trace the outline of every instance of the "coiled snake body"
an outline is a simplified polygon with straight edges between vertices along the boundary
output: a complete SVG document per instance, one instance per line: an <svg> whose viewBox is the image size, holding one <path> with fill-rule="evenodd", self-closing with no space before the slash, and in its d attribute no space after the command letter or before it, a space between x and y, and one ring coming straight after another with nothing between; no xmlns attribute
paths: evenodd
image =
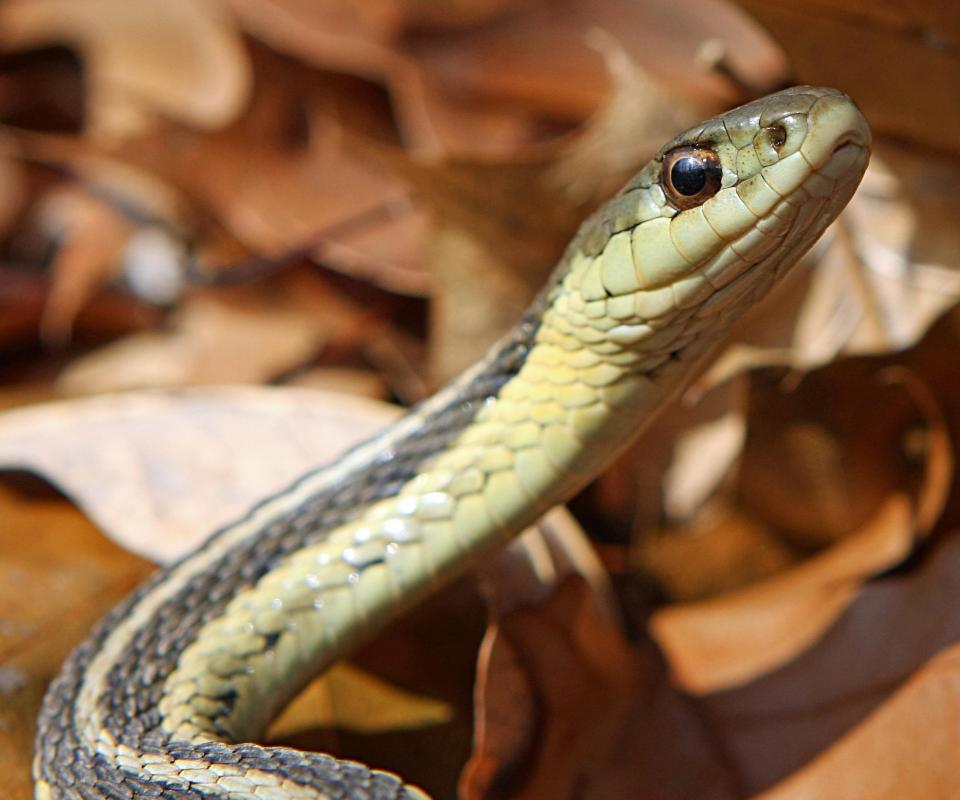
<svg viewBox="0 0 960 800"><path fill-rule="evenodd" d="M422 798L423 793L392 775L319 754L247 744L316 673L445 580L458 574L594 477L686 381L729 325L782 277L839 213L856 188L868 159L871 134L850 98L832 90L799 86L752 103L677 135L619 194L584 224L545 288L516 328L478 365L404 418L336 463L311 472L211 537L199 550L161 572L108 615L72 654L46 695L39 721L34 768L37 800L133 800L286 800Z"/></svg>

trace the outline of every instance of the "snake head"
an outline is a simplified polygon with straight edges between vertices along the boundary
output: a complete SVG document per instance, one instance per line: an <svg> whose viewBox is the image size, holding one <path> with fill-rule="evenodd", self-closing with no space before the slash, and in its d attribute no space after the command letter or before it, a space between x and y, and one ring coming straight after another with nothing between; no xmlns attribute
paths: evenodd
<svg viewBox="0 0 960 800"><path fill-rule="evenodd" d="M667 143L623 191L585 223L567 256L565 273L558 276L561 315L566 317L565 330L591 338L598 329L617 346L650 351L653 332L660 332L656 348L682 352L693 339L716 339L721 330L781 278L834 220L855 191L867 165L871 139L867 122L852 100L837 90L802 86L789 89L729 111L683 132Z"/></svg>

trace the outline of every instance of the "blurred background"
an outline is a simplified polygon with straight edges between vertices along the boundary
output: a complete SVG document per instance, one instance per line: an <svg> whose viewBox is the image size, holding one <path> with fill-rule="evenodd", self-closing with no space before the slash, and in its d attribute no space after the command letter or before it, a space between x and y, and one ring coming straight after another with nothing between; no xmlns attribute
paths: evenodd
<svg viewBox="0 0 960 800"><path fill-rule="evenodd" d="M711 369L616 466L481 578L460 583L315 686L270 731L271 741L326 749L397 771L443 798L740 798L863 797L952 796L958 700L960 545L953 463L960 423L960 316L960 7L931 0L696 0L0 0L0 722L0 774L11 775L11 799L28 798L33 722L44 686L91 623L160 562L174 558L262 494L392 418L394 409L416 403L473 361L519 317L581 221L677 131L717 112L796 82L837 87L857 100L876 134L874 162L849 208L784 286L735 330Z"/></svg>

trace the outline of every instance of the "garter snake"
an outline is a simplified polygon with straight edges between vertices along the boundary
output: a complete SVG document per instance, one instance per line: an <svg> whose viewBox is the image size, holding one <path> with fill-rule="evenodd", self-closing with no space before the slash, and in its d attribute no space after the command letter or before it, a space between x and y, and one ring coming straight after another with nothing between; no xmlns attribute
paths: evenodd
<svg viewBox="0 0 960 800"><path fill-rule="evenodd" d="M681 387L730 324L773 286L824 231L853 194L869 158L870 133L853 101L835 90L797 86L702 123L672 139L620 193L585 222L537 299L515 328L475 367L389 428L333 463L310 472L216 533L196 551L158 574L111 612L72 654L48 689L39 719L34 770L37 800L129 800L133 798L263 800L423 798L422 792L389 774L320 754L250 744L274 715L319 671L439 584L464 570L594 477Z"/></svg>

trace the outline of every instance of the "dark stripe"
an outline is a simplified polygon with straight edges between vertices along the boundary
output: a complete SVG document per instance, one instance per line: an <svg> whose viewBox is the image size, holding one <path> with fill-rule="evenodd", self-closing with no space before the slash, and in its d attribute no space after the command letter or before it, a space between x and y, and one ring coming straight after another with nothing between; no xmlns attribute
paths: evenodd
<svg viewBox="0 0 960 800"><path fill-rule="evenodd" d="M175 668L180 655L206 623L219 616L233 597L252 586L291 553L322 540L329 531L359 515L369 504L392 496L416 475L425 461L440 452L472 422L479 409L519 371L533 343L546 297L545 292L490 360L488 366L443 407L430 415L420 426L331 487L312 496L298 508L274 517L262 530L222 556L186 584L182 590L156 610L111 669L100 703L105 725L116 740L138 751L146 747L156 752L169 751L169 743L162 730L158 705L164 681ZM126 793L134 776L86 751L72 727L63 725L71 717L86 667L112 631L179 563L159 573L97 624L89 639L74 651L46 695L38 723L37 750L41 755L40 775L66 798L98 797L92 787L109 783L120 796L198 797L157 781L160 794ZM374 796L392 799L399 796L398 781L327 757L297 751L215 745L182 748L184 757L235 763L240 753L246 766L281 772L295 780L294 772L324 788L332 797L363 796L351 794L352 781L367 782ZM215 533L200 551L206 551L235 524ZM235 696L220 698L228 709ZM248 519L269 497L243 518Z"/></svg>

